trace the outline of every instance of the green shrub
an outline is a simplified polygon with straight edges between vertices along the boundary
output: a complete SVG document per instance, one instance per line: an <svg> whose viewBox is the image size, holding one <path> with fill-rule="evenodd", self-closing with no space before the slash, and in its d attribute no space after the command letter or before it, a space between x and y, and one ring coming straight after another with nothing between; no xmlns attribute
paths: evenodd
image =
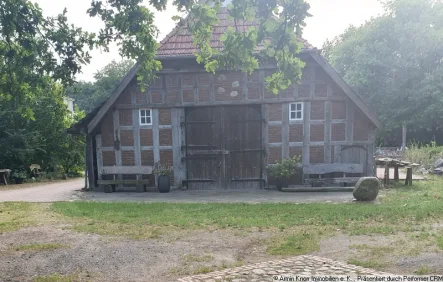
<svg viewBox="0 0 443 282"><path fill-rule="evenodd" d="M270 166L268 169L268 173L270 177L274 179L285 180L301 175L302 173L301 159L300 156L294 156L294 157L282 160L275 165Z"/></svg>
<svg viewBox="0 0 443 282"><path fill-rule="evenodd" d="M408 147L408 149L404 152L403 157L405 160L423 165L425 168L430 169L434 167L434 164L437 159L443 157L443 147L437 146L435 142L431 142L431 144L424 145L419 143L412 142Z"/></svg>

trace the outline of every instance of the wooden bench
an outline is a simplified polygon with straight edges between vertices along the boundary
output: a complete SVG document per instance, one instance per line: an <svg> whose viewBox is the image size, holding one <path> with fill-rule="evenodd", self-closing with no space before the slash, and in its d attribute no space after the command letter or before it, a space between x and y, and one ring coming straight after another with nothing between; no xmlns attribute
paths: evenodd
<svg viewBox="0 0 443 282"><path fill-rule="evenodd" d="M305 178L304 182L311 185L311 187L320 187L326 184L338 184L346 186L350 184L354 185L361 177L347 177L346 174L363 174L363 165L359 164L333 163L331 164L317 164L306 166L302 169L305 175L318 175L318 178ZM342 177L329 178L325 178L324 175L330 173L341 173Z"/></svg>
<svg viewBox="0 0 443 282"><path fill-rule="evenodd" d="M152 175L153 171L153 166L138 166L134 167L114 166L110 166L108 167L103 167L99 174L99 179L97 183L102 190L106 193L111 193L116 191L116 185L136 185L136 192L146 192L146 185L152 184L152 181L147 179L141 179L141 175ZM136 175L138 179L117 179L105 180L101 179L106 175L113 175L115 178L115 175Z"/></svg>

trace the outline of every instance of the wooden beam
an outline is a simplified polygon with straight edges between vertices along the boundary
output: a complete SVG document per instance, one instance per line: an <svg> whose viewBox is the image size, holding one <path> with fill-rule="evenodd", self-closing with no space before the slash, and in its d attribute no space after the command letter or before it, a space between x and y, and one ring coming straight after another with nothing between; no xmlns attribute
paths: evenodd
<svg viewBox="0 0 443 282"><path fill-rule="evenodd" d="M359 164L333 163L335 164L314 164L303 166L303 170L305 174L323 174L336 172L351 173L363 173L363 165Z"/></svg>
<svg viewBox="0 0 443 282"><path fill-rule="evenodd" d="M102 138L101 134L97 134L95 138L96 138L96 152L97 164L97 168L98 172L97 179L100 180L102 179L102 172L103 165L102 146Z"/></svg>
<svg viewBox="0 0 443 282"><path fill-rule="evenodd" d="M118 185L116 184L123 185L132 185L130 184L141 185L152 184L152 181L150 180L143 180L139 179L141 180L99 180L98 183L100 185Z"/></svg>
<svg viewBox="0 0 443 282"><path fill-rule="evenodd" d="M308 67L309 75L309 79L310 99L314 99L315 97L315 79L316 67Z"/></svg>
<svg viewBox="0 0 443 282"><path fill-rule="evenodd" d="M273 104L285 103L300 102L323 101L347 101L343 98L329 97L318 97L313 99L305 97L295 98L270 99L256 99L252 100L236 101L218 101L215 103L208 102L192 103L171 103L157 104L153 105L148 103L149 104L138 104L134 105L126 104L121 104L115 105L115 109L131 109L154 108L163 108L186 107L194 107L211 106L218 105L222 106L224 105L228 106L233 105L250 105ZM198 90L196 87L194 90L194 99L197 99L197 94ZM345 120L334 120L334 122L342 122Z"/></svg>
<svg viewBox="0 0 443 282"><path fill-rule="evenodd" d="M332 104L330 101L326 101L328 102L325 102L325 114L326 118L324 132L325 139L324 150L324 162L327 163L331 163L331 133L332 135L331 122L332 117L331 114L332 108Z"/></svg>
<svg viewBox="0 0 443 282"><path fill-rule="evenodd" d="M282 131L281 129L282 135L282 159L289 158L289 110L289 103L284 103L286 104L282 104Z"/></svg>
<svg viewBox="0 0 443 282"><path fill-rule="evenodd" d="M267 167L268 163L269 145L268 147L269 141L268 123L269 115L269 107L266 103L261 106L261 116L263 120L262 127L262 143L261 145L264 152L262 156L262 177L265 181L265 185L269 184L268 183Z"/></svg>
<svg viewBox="0 0 443 282"><path fill-rule="evenodd" d="M160 150L159 145L160 147L159 132L159 110L157 109L152 109L152 121L153 125L152 129L153 137L153 149L154 159L154 163L160 162Z"/></svg>
<svg viewBox="0 0 443 282"><path fill-rule="evenodd" d="M184 108L174 108L171 110L172 120L172 124L173 146L172 145L173 153L173 158L174 180L174 187L182 187L182 181L186 180L186 168L184 162L182 162L182 158L186 156L183 152L182 147L185 144L183 139L185 138L185 130L183 126L181 126L182 121L184 121L185 113Z"/></svg>
<svg viewBox="0 0 443 282"><path fill-rule="evenodd" d="M153 166L106 166L101 169L102 174L133 174L131 175L138 174L152 174L153 170Z"/></svg>
<svg viewBox="0 0 443 282"><path fill-rule="evenodd" d="M123 91L124 91L135 76L139 68L139 64L137 62L132 68L126 75L122 80L119 85L106 102L103 106L94 117L88 125L88 133L91 133L98 125L105 115L111 108L114 104Z"/></svg>
<svg viewBox="0 0 443 282"><path fill-rule="evenodd" d="M113 147L115 148L115 162L117 166L122 166L122 162L121 145L120 126L119 121L119 110L114 110L113 115L113 129L114 129L113 133L114 139L114 144L119 143L119 147L117 148ZM118 179L120 180L123 178L122 174L118 174ZM119 184L119 188L122 188L121 184L120 186Z"/></svg>
<svg viewBox="0 0 443 282"><path fill-rule="evenodd" d="M133 109L132 112L133 133L134 147L134 151L135 165L137 166L141 166L141 160L140 139L140 129L139 114L139 110L137 109ZM137 104L136 94L133 87L132 88L130 93L131 95L131 101L133 105ZM143 187L139 185L137 187L137 191L143 191ZM139 174L136 177L137 180L141 180L143 175Z"/></svg>
<svg viewBox="0 0 443 282"><path fill-rule="evenodd" d="M371 121L377 128L382 128L382 123L375 114L368 107L363 101L353 90L343 79L333 68L321 55L315 52L309 53L312 57L323 69L334 81L347 95L357 106Z"/></svg>
<svg viewBox="0 0 443 282"><path fill-rule="evenodd" d="M353 103L349 100L348 100L346 104L346 115L347 119L346 126L345 132L346 130L346 140L347 142L351 142L353 141L354 121L354 111L355 111Z"/></svg>
<svg viewBox="0 0 443 282"><path fill-rule="evenodd" d="M86 134L86 163L88 182L88 188L91 189L96 186L95 185L94 164L93 155L94 150L93 145L93 138L90 134Z"/></svg>
<svg viewBox="0 0 443 282"><path fill-rule="evenodd" d="M303 116L304 116L303 121L303 144L302 159L302 163L305 167L306 166L310 164L310 119L311 111L311 103L309 102L305 102L303 106L304 111Z"/></svg>

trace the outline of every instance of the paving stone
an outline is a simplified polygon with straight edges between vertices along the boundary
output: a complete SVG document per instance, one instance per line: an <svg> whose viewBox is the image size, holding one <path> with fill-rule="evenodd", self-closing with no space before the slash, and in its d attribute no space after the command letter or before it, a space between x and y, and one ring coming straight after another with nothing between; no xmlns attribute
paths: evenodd
<svg viewBox="0 0 443 282"><path fill-rule="evenodd" d="M299 276L310 276L315 275L320 276L329 275L334 276L357 275L373 275L382 276L391 274L376 271L323 258L312 256L299 256L296 257L244 266L200 275L191 276L179 279L180 282L204 282L227 281L242 282L251 281L255 282L266 281L272 281L272 275L282 275L290 277Z"/></svg>

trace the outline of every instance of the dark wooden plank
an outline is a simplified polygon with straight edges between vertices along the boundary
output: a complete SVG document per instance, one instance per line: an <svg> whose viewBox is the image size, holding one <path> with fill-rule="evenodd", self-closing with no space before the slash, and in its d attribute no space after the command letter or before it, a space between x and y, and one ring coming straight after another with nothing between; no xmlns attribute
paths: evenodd
<svg viewBox="0 0 443 282"><path fill-rule="evenodd" d="M101 185L128 185L133 184L137 185L144 184L152 184L152 181L148 180L144 180L138 179L140 180L98 180L98 184Z"/></svg>
<svg viewBox="0 0 443 282"><path fill-rule="evenodd" d="M359 164L347 163L334 163L330 164L314 164L303 166L303 170L305 174L323 174L336 172L351 173L363 173L363 165Z"/></svg>

